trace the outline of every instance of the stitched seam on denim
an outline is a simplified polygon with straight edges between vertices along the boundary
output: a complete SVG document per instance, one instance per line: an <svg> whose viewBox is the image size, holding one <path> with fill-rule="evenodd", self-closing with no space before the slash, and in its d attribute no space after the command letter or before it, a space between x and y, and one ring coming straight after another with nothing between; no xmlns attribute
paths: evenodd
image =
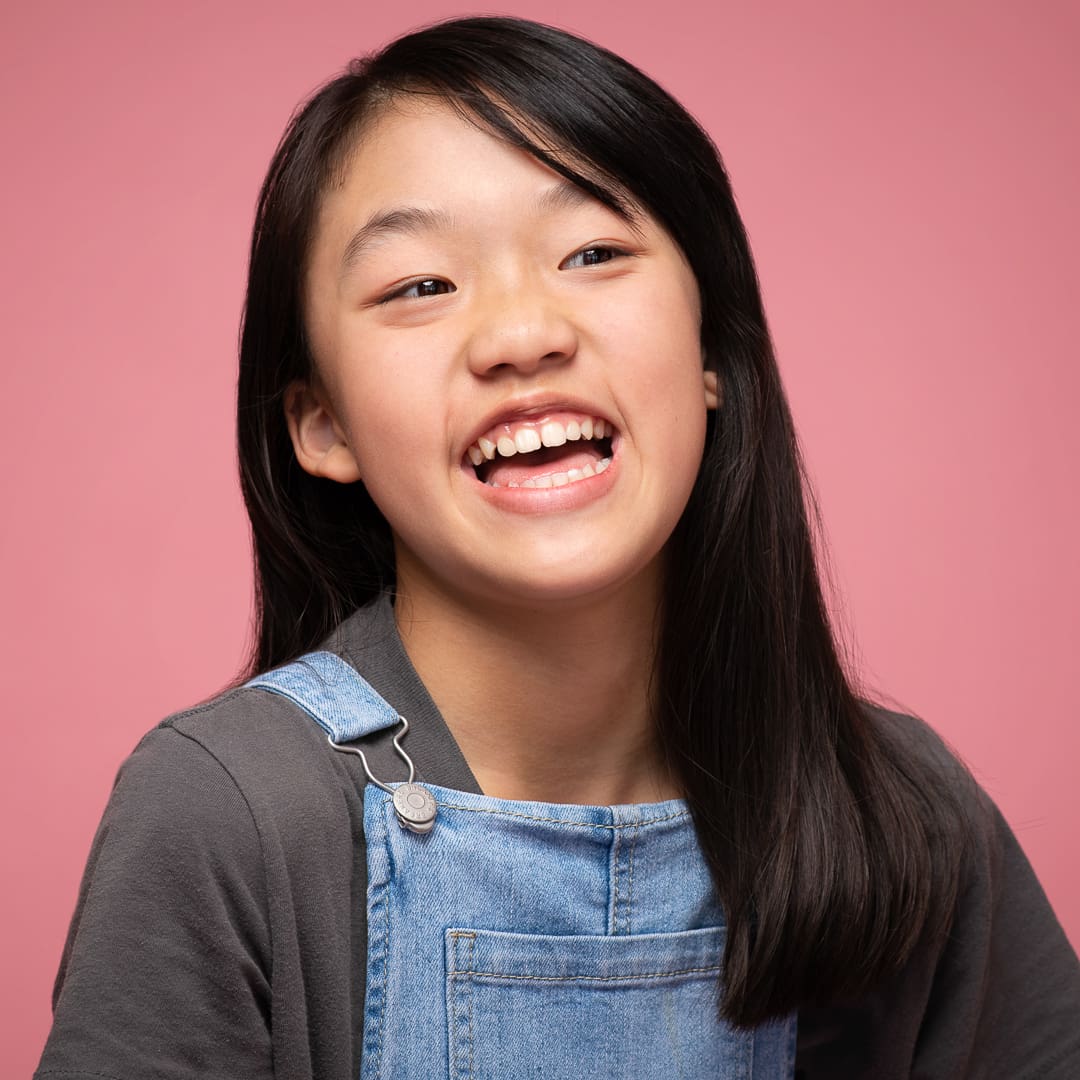
<svg viewBox="0 0 1080 1080"><path fill-rule="evenodd" d="M610 858L611 863L612 891L610 906L611 913L609 933L614 935L619 933L619 897L620 863L619 856L622 836L621 832L615 831L612 835L612 846Z"/></svg>
<svg viewBox="0 0 1080 1080"><path fill-rule="evenodd" d="M382 1051L385 1040L385 1014L389 991L388 987L390 966L389 947L391 933L389 884L383 885L384 893L384 923L383 968L382 978L383 986L383 1015L380 1020L380 1032L378 1050L377 1065L381 1068ZM385 836L388 861L393 857L390 851L389 835L388 830Z"/></svg>
<svg viewBox="0 0 1080 1080"><path fill-rule="evenodd" d="M634 859L638 835L638 830L636 825L631 835L629 858L629 880L626 905L626 934L632 934L632 907L634 900Z"/></svg>
<svg viewBox="0 0 1080 1080"><path fill-rule="evenodd" d="M472 1080L475 1073L474 1044L474 995L472 989L470 975L469 1001L469 1080ZM470 969L473 965L475 944L475 936L469 939L469 954L468 958Z"/></svg>
<svg viewBox="0 0 1080 1080"><path fill-rule="evenodd" d="M623 885L627 876L627 866L628 856L622 843L623 833L617 833L616 869L619 886L616 890L614 905L614 923L612 933L616 935L628 933L629 924L629 906L631 899L630 887Z"/></svg>
<svg viewBox="0 0 1080 1080"><path fill-rule="evenodd" d="M617 982L667 978L680 975L717 972L721 970L720 964L711 966L627 975L594 976L590 975L565 976L518 975L475 970L455 973L472 977L501 980L551 982Z"/></svg>
<svg viewBox="0 0 1080 1080"><path fill-rule="evenodd" d="M684 811L661 817L649 819L638 822L614 823L609 824L582 822L558 818L524 814L514 811L470 807L443 801L437 804L441 807L468 812L511 817L528 820L566 825L579 828L613 830L626 829L689 817L688 811Z"/></svg>
<svg viewBox="0 0 1080 1080"><path fill-rule="evenodd" d="M455 984L463 975L466 980L471 980L471 970L461 971L459 967L459 944L464 941L466 945L466 964L471 969L474 959L474 952L476 936L474 932L453 931L450 935L455 943L453 952L455 969L450 975ZM467 1036L468 1056L468 1069L467 1080L471 1080L475 1073L474 1028L473 997L471 982L467 982L461 989L467 995L468 1017L468 1032ZM455 1052L451 1060L451 1066L455 1080L459 1073L458 1056L455 1045ZM457 1023L457 1010L455 1009L451 1022L456 1029Z"/></svg>
<svg viewBox="0 0 1080 1080"><path fill-rule="evenodd" d="M449 1080L458 1080L459 1073L458 1058L458 1031L459 1019L458 986L456 974L457 960L457 935L451 934L452 947L447 963L447 1053Z"/></svg>
<svg viewBox="0 0 1080 1080"><path fill-rule="evenodd" d="M376 949L367 951L367 974L371 973L372 963L377 960L381 962L382 968L378 983L373 985L368 981L367 994L379 993L375 1022L369 1026L365 1023L361 1038L361 1061L367 1058L374 1063L375 1075L381 1070L382 1052L385 1041L385 1029L388 994L390 923L390 897L388 881L375 886L376 891L367 912L381 918L383 929L381 945ZM387 850L386 856L389 861L389 837L384 833L381 842ZM364 1016L366 1020L369 1003L366 995L364 1005ZM375 848L371 841L375 837L369 837L367 846L369 852ZM362 1075L368 1071L365 1064L362 1069ZM373 889L369 876L368 889ZM369 932L373 927L369 923Z"/></svg>

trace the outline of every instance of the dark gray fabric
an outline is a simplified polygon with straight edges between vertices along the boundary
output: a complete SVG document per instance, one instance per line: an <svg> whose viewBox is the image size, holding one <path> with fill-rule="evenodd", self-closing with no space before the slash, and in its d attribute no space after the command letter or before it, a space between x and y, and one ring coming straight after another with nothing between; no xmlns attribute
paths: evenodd
<svg viewBox="0 0 1080 1080"><path fill-rule="evenodd" d="M187 1080L213 1076L298 1080L355 1080L359 1073L364 977L366 865L362 831L362 772L358 758L331 751L317 726L283 697L241 688L167 720L144 738L122 767L92 848L54 992L54 1024L36 1076ZM800 1013L798 1075L808 1080L970 1077L1063 1080L1080 1076L1080 967L1014 837L988 799L975 793L972 811L979 824L965 872L965 887L952 935L943 949L923 948L896 978L858 1001ZM478 792L475 779L401 646L387 600L355 614L327 643L413 724L406 743L423 776L446 786ZM950 762L940 742L920 722L890 714L880 718L917 752ZM376 776L399 779L404 772L386 733L368 755Z"/></svg>

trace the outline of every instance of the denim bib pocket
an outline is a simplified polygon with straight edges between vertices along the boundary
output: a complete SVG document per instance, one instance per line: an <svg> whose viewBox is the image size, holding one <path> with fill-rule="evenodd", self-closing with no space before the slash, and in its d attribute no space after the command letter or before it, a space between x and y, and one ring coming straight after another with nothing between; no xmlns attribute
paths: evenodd
<svg viewBox="0 0 1080 1080"><path fill-rule="evenodd" d="M725 936L723 927L678 932L634 935L572 936L509 933L474 929L451 929L445 932L447 1027L450 1080L491 1080L508 1077L559 1078L587 1073L595 1076L647 1080L658 1076L748 1080L752 1073L754 1034L735 1030L718 1019L718 987ZM702 1038L702 1024L715 1027L715 1038Z"/></svg>

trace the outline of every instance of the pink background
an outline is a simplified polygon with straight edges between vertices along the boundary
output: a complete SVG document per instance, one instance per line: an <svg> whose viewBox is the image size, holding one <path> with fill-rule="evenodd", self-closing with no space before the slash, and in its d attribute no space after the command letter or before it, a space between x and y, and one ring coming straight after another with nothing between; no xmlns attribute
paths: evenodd
<svg viewBox="0 0 1080 1080"><path fill-rule="evenodd" d="M682 99L714 135L732 171L759 263L778 350L832 543L836 578L865 678L932 722L967 760L1018 832L1074 944L1080 942L1076 672L1080 594L1076 312L1079 293L1080 10L1073 3L718 3L707 16L688 0L652 7L578 0L503 6L592 36L644 67ZM3 361L0 683L5 704L0 1009L5 1075L28 1075L48 1029L50 988L89 843L119 761L160 717L219 688L236 673L249 627L250 577L246 527L234 476L232 418L236 337L253 197L291 107L345 61L413 25L461 10L417 0L395 14L348 2L112 3L36 2L5 13L2 65L5 155L2 235Z"/></svg>

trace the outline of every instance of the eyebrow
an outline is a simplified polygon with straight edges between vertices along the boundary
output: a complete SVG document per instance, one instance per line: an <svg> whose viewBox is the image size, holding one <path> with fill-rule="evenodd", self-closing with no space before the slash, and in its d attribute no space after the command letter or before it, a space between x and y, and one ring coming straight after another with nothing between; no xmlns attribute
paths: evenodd
<svg viewBox="0 0 1080 1080"><path fill-rule="evenodd" d="M536 201L535 206L539 213L552 213L560 210L575 209L581 206L598 203L597 199L583 189L568 180L564 179L543 193Z"/></svg>
<svg viewBox="0 0 1080 1080"><path fill-rule="evenodd" d="M393 236L416 235L426 232L450 231L454 224L450 215L443 211L410 206L400 206L376 213L352 235L342 254L341 272L344 277L368 251L379 242ZM598 203L595 197L568 180L563 180L545 191L535 202L535 210L542 215Z"/></svg>
<svg viewBox="0 0 1080 1080"><path fill-rule="evenodd" d="M345 248L342 257L342 274L349 272L369 247L393 235L414 235L425 232L448 230L453 225L449 215L441 211L408 206L403 206L376 213L354 233Z"/></svg>

